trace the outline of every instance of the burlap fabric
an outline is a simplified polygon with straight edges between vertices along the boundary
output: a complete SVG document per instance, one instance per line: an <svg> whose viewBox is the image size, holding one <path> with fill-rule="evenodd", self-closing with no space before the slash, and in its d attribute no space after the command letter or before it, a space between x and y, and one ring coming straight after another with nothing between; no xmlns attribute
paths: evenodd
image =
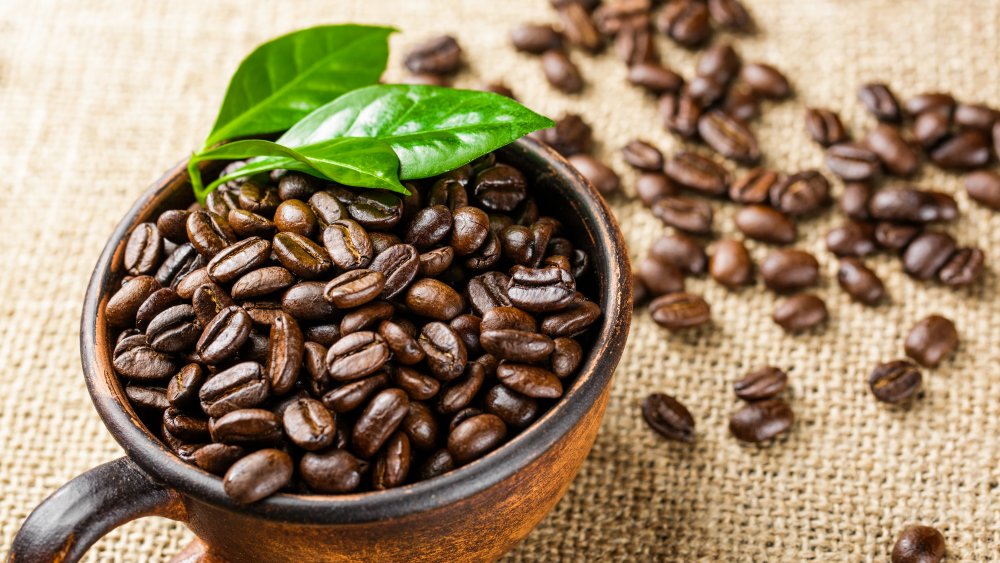
<svg viewBox="0 0 1000 563"><path fill-rule="evenodd" d="M1000 559L1000 307L997 276L989 272L979 286L961 291L915 283L901 273L897 260L881 256L870 261L888 285L891 303L872 309L852 304L832 279L836 263L823 247L822 233L841 218L833 213L804 223L799 246L817 253L825 276L819 292L831 309L831 323L819 333L787 337L768 319L776 298L759 286L734 293L704 279L689 282L713 304L714 327L685 335L669 335L638 311L598 443L563 502L510 556L510 560L886 561L897 532L908 522L924 522L943 530L952 562ZM82 471L122 454L91 407L78 366L78 321L85 284L106 236L140 191L204 138L233 68L255 44L286 31L323 22L361 21L399 26L390 77L399 77L402 48L433 33L455 33L473 61L459 85L502 77L527 105L554 116L566 110L583 112L595 126L599 153L621 173L628 193L635 177L617 153L624 142L639 135L672 152L680 143L659 128L653 101L624 84L624 68L610 53L594 59L577 55L589 84L583 96L560 95L543 82L537 60L512 52L506 32L519 21L554 19L545 0L258 2L12 1L0 3L0 462L0 545L4 550L27 513L58 486ZM857 134L873 123L855 101L855 90L867 79L887 79L903 97L930 89L949 89L962 99L1000 105L1000 4L993 0L760 0L750 6L764 32L735 40L745 59L773 62L789 73L798 95L794 101L770 107L756 127L769 163L786 171L822 165L822 153L803 133L802 114L806 104L837 108ZM960 352L939 369L927 371L925 396L907 410L876 404L864 382L875 362L899 357L907 327L933 311L955 318L962 338ZM770 363L788 369L797 424L787 436L766 447L740 445L726 431L728 415L738 406L729 384L749 367ZM192 538L182 525L157 518L127 524L94 546L93 561L162 561ZM968 200L957 177L926 168L920 184L955 193L964 218L949 228L962 242L981 245L993 260L1000 255L1000 217ZM639 415L640 400L653 390L673 393L688 405L699 423L694 446L669 443L646 429ZM635 260L664 228L636 202L624 197L612 202ZM662 39L660 46L667 63L690 75L695 57ZM719 206L716 226L731 234L732 206ZM753 243L752 254L759 260L768 249Z"/></svg>

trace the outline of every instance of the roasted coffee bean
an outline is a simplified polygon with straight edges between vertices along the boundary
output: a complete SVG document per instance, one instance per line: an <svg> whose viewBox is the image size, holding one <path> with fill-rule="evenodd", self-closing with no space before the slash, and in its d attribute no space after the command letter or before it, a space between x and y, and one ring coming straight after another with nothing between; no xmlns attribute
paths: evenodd
<svg viewBox="0 0 1000 563"><path fill-rule="evenodd" d="M957 247L955 239L946 233L934 231L925 231L910 242L902 256L904 271L913 278L920 280L928 280L933 278L949 260Z"/></svg>
<svg viewBox="0 0 1000 563"><path fill-rule="evenodd" d="M328 351L326 347L318 342L306 341L303 346L303 365L309 378L305 381L311 393L315 396L321 396L330 388L330 379L327 373L325 359Z"/></svg>
<svg viewBox="0 0 1000 563"><path fill-rule="evenodd" d="M322 398L323 405L336 413L345 413L353 411L361 406L372 394L388 385L389 377L385 371L381 371L371 376L342 385L324 394Z"/></svg>
<svg viewBox="0 0 1000 563"><path fill-rule="evenodd" d="M299 464L299 472L307 485L313 490L319 493L347 493L355 490L361 485L362 479L369 467L368 463L355 457L345 450L339 448L323 452L311 452L304 455Z"/></svg>
<svg viewBox="0 0 1000 563"><path fill-rule="evenodd" d="M544 312L557 310L566 306L572 299L575 293L575 282L570 273L560 268L547 267L543 268L526 268L522 266L515 266L511 271L511 278L506 292L511 304L530 312Z"/></svg>
<svg viewBox="0 0 1000 563"><path fill-rule="evenodd" d="M248 337L252 324L252 319L240 306L229 306L219 312L205 327L195 346L195 350L201 361L210 364L217 364L234 355Z"/></svg>
<svg viewBox="0 0 1000 563"><path fill-rule="evenodd" d="M617 192L620 187L620 179L613 169L590 155L582 154L577 154L568 158L569 162L587 179L602 196L608 197Z"/></svg>
<svg viewBox="0 0 1000 563"><path fill-rule="evenodd" d="M679 292L658 297L649 304L649 308L653 321L663 327L673 331L697 327L707 324L711 319L710 306L702 297L694 294Z"/></svg>
<svg viewBox="0 0 1000 563"><path fill-rule="evenodd" d="M133 278L122 285L120 289L111 296L105 307L105 316L111 325L121 327L134 325L138 311L146 300L161 288L160 284L152 277L143 275Z"/></svg>
<svg viewBox="0 0 1000 563"><path fill-rule="evenodd" d="M194 309L199 323L204 326L208 324L218 314L225 308L235 305L235 303L227 292L217 284L211 283L198 287L192 297L192 306Z"/></svg>
<svg viewBox="0 0 1000 563"><path fill-rule="evenodd" d="M507 306L499 306L488 311L482 316L481 329L483 331L504 330L508 329L521 331L532 332L536 330L536 323L534 318L529 314L519 308Z"/></svg>
<svg viewBox="0 0 1000 563"><path fill-rule="evenodd" d="M828 317L828 312L824 301L816 295L805 293L789 297L778 304L773 313L773 321L788 333L798 333L814 327L826 321Z"/></svg>
<svg viewBox="0 0 1000 563"><path fill-rule="evenodd" d="M663 155L657 148L645 141L637 139L629 142L622 150L622 154L626 162L639 170L652 172L659 171L663 168L664 162Z"/></svg>
<svg viewBox="0 0 1000 563"><path fill-rule="evenodd" d="M324 407L322 403L312 398L303 397L292 401L284 411L282 418L282 422L285 434L294 444L308 451L314 451L326 448L333 443L336 432L336 417Z"/></svg>
<svg viewBox="0 0 1000 563"><path fill-rule="evenodd" d="M751 371L732 385L737 397L749 402L774 398L782 392L787 385L788 376L785 372L778 368L771 366L764 366Z"/></svg>
<svg viewBox="0 0 1000 563"><path fill-rule="evenodd" d="M779 178L777 173L771 170L763 168L754 168L732 183L728 191L730 199L739 203L748 204L756 204L765 203L768 199L771 188L778 182Z"/></svg>
<svg viewBox="0 0 1000 563"><path fill-rule="evenodd" d="M684 86L683 92L703 108L707 108L714 105L724 96L726 85L713 78L704 76L696 76ZM700 119L704 119L704 114Z"/></svg>
<svg viewBox="0 0 1000 563"><path fill-rule="evenodd" d="M779 293L788 293L814 285L817 281L819 264L813 255L805 251L796 249L781 249L772 251L760 265L760 273L767 287Z"/></svg>
<svg viewBox="0 0 1000 563"><path fill-rule="evenodd" d="M865 256L876 252L876 242L874 238L874 229L869 223L849 222L828 231L825 240L827 249L838 257L849 256Z"/></svg>
<svg viewBox="0 0 1000 563"><path fill-rule="evenodd" d="M232 244L217 252L209 262L207 267L208 273L212 280L221 284L228 283L257 268L267 261L271 253L271 242L257 237L251 237Z"/></svg>
<svg viewBox="0 0 1000 563"><path fill-rule="evenodd" d="M167 398L165 389L161 387L153 387L139 386L130 384L125 387L125 394L129 401L135 406L144 409L163 411L169 408L170 404Z"/></svg>
<svg viewBox="0 0 1000 563"><path fill-rule="evenodd" d="M327 370L329 375L333 380L342 382L355 380L376 372L390 359L391 353L385 341L379 334L368 330L345 335L330 347L327 356Z"/></svg>
<svg viewBox="0 0 1000 563"><path fill-rule="evenodd" d="M452 216L451 235L449 244L459 256L465 256L473 253L483 245L489 234L489 216L479 208L465 206L457 209Z"/></svg>
<svg viewBox="0 0 1000 563"><path fill-rule="evenodd" d="M308 204L316 217L320 226L325 227L343 219L348 219L348 212L345 203L340 201L336 195L329 191L318 191L309 198Z"/></svg>
<svg viewBox="0 0 1000 563"><path fill-rule="evenodd" d="M586 8L582 3L574 2L565 2L555 6L562 25L563 33L570 44L580 47L591 52L596 52L601 48L602 39Z"/></svg>
<svg viewBox="0 0 1000 563"><path fill-rule="evenodd" d="M680 233L666 234L654 241L649 250L650 256L661 262L669 264L686 273L695 275L704 273L706 269L707 257L704 247L692 238Z"/></svg>
<svg viewBox="0 0 1000 563"><path fill-rule="evenodd" d="M593 144L592 135L592 129L579 114L567 113L556 121L555 126L538 132L537 138L549 145L562 155L567 157L577 154L590 152Z"/></svg>
<svg viewBox="0 0 1000 563"><path fill-rule="evenodd" d="M239 194L239 187L245 182L250 179L245 177L228 182L220 189L215 190L207 195L204 207L208 210L215 213L223 217L227 217L228 213L235 209L240 209ZM245 162L242 163L231 163L231 166L239 164L239 168L245 167Z"/></svg>
<svg viewBox="0 0 1000 563"><path fill-rule="evenodd" d="M752 87L741 81L737 81L730 85L721 106L722 111L735 118L741 121L746 122L756 117L759 113L760 102Z"/></svg>
<svg viewBox="0 0 1000 563"><path fill-rule="evenodd" d="M697 133L697 124L701 114L701 109L697 102L690 96L683 92L678 94L668 93L661 96L658 102L658 110L664 128L686 139L693 139Z"/></svg>
<svg viewBox="0 0 1000 563"><path fill-rule="evenodd" d="M678 190L664 173L657 172L655 173L644 173L640 175L635 184L636 193L641 202L648 207L654 205L656 201L663 197L672 196L677 195Z"/></svg>
<svg viewBox="0 0 1000 563"><path fill-rule="evenodd" d="M642 415L647 425L659 434L667 439L689 443L694 440L695 422L693 417L687 408L673 397L663 393L653 393L646 397L642 404Z"/></svg>
<svg viewBox="0 0 1000 563"><path fill-rule="evenodd" d="M747 237L769 243L782 245L794 242L797 237L797 226L787 215L773 208L762 205L750 205L738 210L734 217L734 221L738 229Z"/></svg>
<svg viewBox="0 0 1000 563"><path fill-rule="evenodd" d="M390 299L398 295L412 283L419 268L419 254L414 246L406 244L398 244L388 248L376 256L370 266L371 271L383 274L385 278L382 294L384 298Z"/></svg>
<svg viewBox="0 0 1000 563"><path fill-rule="evenodd" d="M575 372L583 358L583 350L579 343L571 338L560 337L553 340L553 351L549 359L550 367L553 373L560 378L565 378L571 375Z"/></svg>
<svg viewBox="0 0 1000 563"><path fill-rule="evenodd" d="M958 209L955 200L949 195L941 192L925 191L913 188L899 186L883 188L873 195L868 204L869 214L874 219L897 222L926 222L949 221L955 219L958 215Z"/></svg>
<svg viewBox="0 0 1000 563"><path fill-rule="evenodd" d="M196 449L193 454L193 461L195 465L204 470L215 475L222 475L237 461L245 455L245 449L239 446L216 443L206 444Z"/></svg>
<svg viewBox="0 0 1000 563"><path fill-rule="evenodd" d="M186 222L191 212L187 210L175 209L169 209L160 214L157 219L156 224L157 229L161 236L167 240L176 244L180 245L188 242L186 227Z"/></svg>
<svg viewBox="0 0 1000 563"><path fill-rule="evenodd" d="M309 326L303 328L303 335L306 340L314 342L324 346L330 346L340 338L339 325L335 323L328 323Z"/></svg>
<svg viewBox="0 0 1000 563"><path fill-rule="evenodd" d="M729 428L732 435L741 441L753 443L765 442L787 431L794 422L794 414L790 407L782 399L769 399L761 401L751 402L738 410L730 417Z"/></svg>
<svg viewBox="0 0 1000 563"><path fill-rule="evenodd" d="M847 257L840 260L837 273L837 280L842 289L850 295L853 300L868 305L876 305L885 294L885 288L881 279L869 268L856 258Z"/></svg>
<svg viewBox="0 0 1000 563"><path fill-rule="evenodd" d="M350 216L366 229L375 230L387 230L392 228L401 220L403 213L403 206L402 201L397 195L381 190L367 190L363 193L357 194L347 206Z"/></svg>
<svg viewBox="0 0 1000 563"><path fill-rule="evenodd" d="M695 153L683 151L677 153L665 164L664 171L670 179L685 187L705 195L720 196L728 192L729 176L725 169L713 160Z"/></svg>
<svg viewBox="0 0 1000 563"><path fill-rule="evenodd" d="M318 221L314 213L306 203L300 200L294 199L290 199L282 202L277 208L274 214L274 223L278 231L299 233L303 236L310 237L314 235L318 226Z"/></svg>
<svg viewBox="0 0 1000 563"><path fill-rule="evenodd" d="M929 367L936 367L945 359L953 353L958 344L958 334L953 322L945 317L934 314L919 321L910 331L905 341L905 354L922 365Z"/></svg>
<svg viewBox="0 0 1000 563"><path fill-rule="evenodd" d="M418 343L425 352L427 364L433 374L442 381L449 381L458 377L463 373L468 358L466 347L456 331L446 324L439 322L430 322L421 329Z"/></svg>
<svg viewBox="0 0 1000 563"><path fill-rule="evenodd" d="M356 308L345 314L341 320L340 329L340 334L347 334L363 330L367 330L376 328L380 322L390 319L394 315L395 309L392 304L384 301L375 301L366 305Z"/></svg>
<svg viewBox="0 0 1000 563"><path fill-rule="evenodd" d="M710 15L712 20L721 27L736 31L750 31L754 25L751 17L742 3L738 0L709 0L707 4Z"/></svg>
<svg viewBox="0 0 1000 563"><path fill-rule="evenodd" d="M314 278L326 272L332 265L331 258L323 248L311 240L299 234L283 232L276 235L273 240L273 247L274 255L283 266L298 276L306 278Z"/></svg>
<svg viewBox="0 0 1000 563"><path fill-rule="evenodd" d="M212 441L238 445L273 445L278 444L282 437L282 429L281 422L275 414L268 410L256 408L250 408L232 411L218 418L211 419L209 425Z"/></svg>
<svg viewBox="0 0 1000 563"><path fill-rule="evenodd" d="M405 482L410 469L411 460L410 441L406 434L402 432L397 432L390 437L385 448L376 460L373 469L372 481L374 490L382 490L400 486Z"/></svg>
<svg viewBox="0 0 1000 563"><path fill-rule="evenodd" d="M491 414L481 414L467 419L453 429L448 437L447 444L448 450L453 458L458 463L465 463L478 459L499 446L507 434L506 425L498 416Z"/></svg>
<svg viewBox="0 0 1000 563"><path fill-rule="evenodd" d="M566 93L580 93L583 89L584 83L579 69L563 49L554 49L545 52L541 58L543 72L548 82L557 89Z"/></svg>
<svg viewBox="0 0 1000 563"><path fill-rule="evenodd" d="M198 418L187 414L177 409L170 407L163 412L163 428L172 435L183 441L190 442L200 442L208 439L208 420L203 418Z"/></svg>
<svg viewBox="0 0 1000 563"><path fill-rule="evenodd" d="M938 278L942 283L952 286L965 286L974 283L980 276L984 268L985 256L979 248L958 248L938 272Z"/></svg>
<svg viewBox="0 0 1000 563"><path fill-rule="evenodd" d="M642 282L652 296L656 296L683 291L685 284L684 272L671 264L652 257L647 257L639 262L635 274Z"/></svg>
<svg viewBox="0 0 1000 563"><path fill-rule="evenodd" d="M526 179L520 171L510 166L503 164L498 164L479 172L476 176L473 189L476 200L489 210L507 212L514 210L525 198L527 187Z"/></svg>
<svg viewBox="0 0 1000 563"><path fill-rule="evenodd" d="M257 236L270 239L276 233L277 229L271 220L256 213L250 211L239 209L233 209L228 212L227 221L237 236L244 237Z"/></svg>
<svg viewBox="0 0 1000 563"><path fill-rule="evenodd" d="M436 181L428 192L426 205L443 205L453 211L469 204L468 194L465 187L471 181L463 175L461 179L451 175L440 178ZM470 168L469 173L473 173Z"/></svg>
<svg viewBox="0 0 1000 563"><path fill-rule="evenodd" d="M726 43L719 43L706 49L697 62L696 71L697 76L710 78L722 85L728 84L736 75L740 68L741 61L739 56L732 46Z"/></svg>
<svg viewBox="0 0 1000 563"><path fill-rule="evenodd" d="M449 326L457 333L470 353L477 353L481 352L481 348L479 336L481 331L481 321L480 317L469 314L464 314L456 317L449 322Z"/></svg>
<svg viewBox="0 0 1000 563"><path fill-rule="evenodd" d="M548 217L542 217L531 223L530 228L532 235L532 248L530 266L535 267L540 266L544 259L551 238L557 233L561 226L558 221Z"/></svg>
<svg viewBox="0 0 1000 563"><path fill-rule="evenodd" d="M867 147L858 143L849 143L845 142L828 147L826 163L828 167L834 174L847 181L864 181L872 178L878 174L881 167L878 155Z"/></svg>
<svg viewBox="0 0 1000 563"><path fill-rule="evenodd" d="M189 216L186 223L188 238L196 250L208 260L228 246L236 242L236 236L224 218L218 214L208 211L196 211Z"/></svg>
<svg viewBox="0 0 1000 563"><path fill-rule="evenodd" d="M336 277L325 286L324 293L324 298L336 307L341 309L357 307L369 302L382 294L386 284L385 276L381 272L365 269L359 269L346 272Z"/></svg>
<svg viewBox="0 0 1000 563"><path fill-rule="evenodd" d="M415 338L410 334L406 332L402 326L389 320L384 320L378 327L378 332L383 338L397 361L406 365L412 365L418 363L424 359L425 355Z"/></svg>
<svg viewBox="0 0 1000 563"><path fill-rule="evenodd" d="M480 343L486 351L500 359L515 362L540 362L548 358L554 349L554 344L551 338L542 334L514 329L484 330L480 336Z"/></svg>
<svg viewBox="0 0 1000 563"><path fill-rule="evenodd" d="M292 316L285 313L277 316L271 326L269 340L269 357L267 366L268 374L272 392L277 395L283 395L292 389L298 379L302 363L304 339L298 324Z"/></svg>
<svg viewBox="0 0 1000 563"><path fill-rule="evenodd" d="M412 446L420 450L432 450L438 443L439 426L437 420L431 410L422 403L411 400L409 404L407 415L400 424L399 428L409 439Z"/></svg>
<svg viewBox="0 0 1000 563"><path fill-rule="evenodd" d="M990 157L990 151L989 142L985 134L977 130L965 130L939 143L929 154L931 160L938 166L946 169L963 170L978 168L988 164Z"/></svg>
<svg viewBox="0 0 1000 563"><path fill-rule="evenodd" d="M255 362L242 362L222 371L208 379L201 387L198 395L202 410L211 417L218 418L237 410L255 407L262 404L270 395L270 386L263 366Z"/></svg>
<svg viewBox="0 0 1000 563"><path fill-rule="evenodd" d="M967 128L976 129L989 133L994 124L998 118L998 112L990 107L980 104L967 104L959 103L954 110L953 117L954 121L958 126Z"/></svg>
<svg viewBox="0 0 1000 563"><path fill-rule="evenodd" d="M904 104L907 114L914 117L924 113L931 112L938 113L950 116L956 104L955 100L951 94L945 93L932 92L920 94L909 99Z"/></svg>
<svg viewBox="0 0 1000 563"><path fill-rule="evenodd" d="M467 270L473 272L478 272L487 270L494 267L501 257L501 244L498 236L492 232L488 232L485 241L477 251L465 258L461 265ZM538 242L537 236L535 241Z"/></svg>
<svg viewBox="0 0 1000 563"><path fill-rule="evenodd" d="M238 304L244 309L253 321L254 324L262 326L269 327L273 324L275 317L283 311L279 301L264 300L260 301L243 301Z"/></svg>
<svg viewBox="0 0 1000 563"><path fill-rule="evenodd" d="M153 318L146 329L146 336L149 346L157 351L167 353L179 353L189 348L197 342L202 332L202 328L196 317L194 309L190 305L182 304L167 308Z"/></svg>
<svg viewBox="0 0 1000 563"><path fill-rule="evenodd" d="M695 0L676 0L667 4L660 12L656 19L656 27L663 33L682 46L690 48L697 47L707 42L711 35L712 30L709 20L709 12L705 3Z"/></svg>
<svg viewBox="0 0 1000 563"><path fill-rule="evenodd" d="M177 247L162 263L155 274L155 279L161 286L175 288L179 281L189 273L204 266L206 261L189 242Z"/></svg>
<svg viewBox="0 0 1000 563"><path fill-rule="evenodd" d="M515 392L503 385L496 385L487 392L484 401L485 408L488 413L497 416L508 426L515 428L524 428L536 419L540 412L540 405L536 399Z"/></svg>
<svg viewBox="0 0 1000 563"><path fill-rule="evenodd" d="M336 307L324 298L326 283L318 282L301 282L289 288L283 295L281 301L281 308L289 314L300 320L309 321L322 321L331 319L336 313Z"/></svg>
<svg viewBox="0 0 1000 563"><path fill-rule="evenodd" d="M588 300L577 294L567 307L562 310L552 314L543 319L540 325L541 332L552 337L570 337L575 336L583 332L601 316L601 307L593 302Z"/></svg>
<svg viewBox="0 0 1000 563"><path fill-rule="evenodd" d="M893 548L891 558L891 563L938 563L943 560L946 549L944 537L939 531L931 527L920 525L911 525L904 529Z"/></svg>
<svg viewBox="0 0 1000 563"><path fill-rule="evenodd" d="M470 302L475 312L481 316L490 310L496 307L513 305L507 293L507 288L510 283L510 277L501 272L489 272L470 279L466 290Z"/></svg>
<svg viewBox="0 0 1000 563"><path fill-rule="evenodd" d="M805 121L806 128L813 140L822 146L827 147L843 143L847 141L849 136L840 119L837 113L827 109L819 108L810 108L806 110Z"/></svg>
<svg viewBox="0 0 1000 563"><path fill-rule="evenodd" d="M949 116L940 112L934 111L928 111L917 116L912 128L913 137L917 140L924 149L931 149L948 136L951 129L951 120Z"/></svg>
<svg viewBox="0 0 1000 563"><path fill-rule="evenodd" d="M171 406L182 409L186 409L198 404L200 390L206 379L206 372L198 363L191 363L180 369L175 376L171 378L166 388L165 397Z"/></svg>
<svg viewBox="0 0 1000 563"><path fill-rule="evenodd" d="M405 242L414 246L419 250L426 250L438 244L450 233L452 225L452 212L442 204L420 209L413 218L404 237Z"/></svg>
<svg viewBox="0 0 1000 563"><path fill-rule="evenodd" d="M914 396L920 391L922 384L922 374L916 366L906 360L897 360L886 363L880 364L871 372L868 381L870 390L878 401L894 404L901 403Z"/></svg>
<svg viewBox="0 0 1000 563"><path fill-rule="evenodd" d="M486 377L486 371L483 365L477 362L471 362L467 366L463 376L448 383L442 389L437 402L437 410L443 414L453 414L467 407L478 393Z"/></svg>
<svg viewBox="0 0 1000 563"><path fill-rule="evenodd" d="M745 124L720 110L712 110L701 117L698 122L698 130L701 137L709 146L724 156L741 163L752 164L760 160L760 150L755 136Z"/></svg>
<svg viewBox="0 0 1000 563"><path fill-rule="evenodd" d="M884 249L900 252L922 232L922 227L914 225L904 225L887 222L879 222L875 228L875 238L877 243Z"/></svg>
<svg viewBox="0 0 1000 563"><path fill-rule="evenodd" d="M775 99L781 99L789 97L791 93L791 87L786 77L778 70L770 65L762 63L748 63L743 65L740 74L740 80L753 88L754 92L764 97Z"/></svg>
<svg viewBox="0 0 1000 563"><path fill-rule="evenodd" d="M551 25L529 24L523 24L516 27L511 31L510 36L511 42L517 50L538 55L550 50L562 48L562 35L554 29Z"/></svg>
<svg viewBox="0 0 1000 563"><path fill-rule="evenodd" d="M195 291L201 286L213 282L208 272L208 267L202 267L188 273L179 279L175 287L176 293L179 297L186 300L192 298Z"/></svg>
<svg viewBox="0 0 1000 563"><path fill-rule="evenodd" d="M323 243L334 264L342 270L349 270L363 268L370 264L374 255L372 243L368 233L355 221L348 219L341 219L330 224L323 230Z"/></svg>
<svg viewBox="0 0 1000 563"><path fill-rule="evenodd" d="M615 52L620 60L629 66L639 64L659 62L659 56L656 44L650 26L644 21L640 23L624 25L614 37Z"/></svg>
<svg viewBox="0 0 1000 563"><path fill-rule="evenodd" d="M754 271L753 262L746 247L741 241L733 239L723 239L716 244L710 261L709 270L710 274L715 281L731 288L747 285L753 282Z"/></svg>
<svg viewBox="0 0 1000 563"><path fill-rule="evenodd" d="M899 176L910 176L916 171L919 165L919 157L897 128L886 124L881 124L870 130L865 139L865 143L868 148L877 155L884 169L890 173Z"/></svg>
<svg viewBox="0 0 1000 563"><path fill-rule="evenodd" d="M418 270L418 275L425 277L431 277L438 276L449 268L452 264L454 259L455 253L454 247L450 246L445 246L419 255Z"/></svg>
<svg viewBox="0 0 1000 563"><path fill-rule="evenodd" d="M165 379L177 371L176 364L171 356L154 350L145 344L145 336L138 335L124 340L115 348L112 363L115 370L119 375L129 379L144 381Z"/></svg>
<svg viewBox="0 0 1000 563"><path fill-rule="evenodd" d="M770 199L773 206L790 215L794 216L807 215L826 205L830 198L830 181L816 170L803 170L780 180L771 187Z"/></svg>
<svg viewBox="0 0 1000 563"><path fill-rule="evenodd" d="M406 367L397 367L393 373L393 380L396 386L404 390L411 400L417 401L428 400L436 396L440 388L440 383L432 377L420 373L413 369Z"/></svg>
<svg viewBox="0 0 1000 563"><path fill-rule="evenodd" d="M660 94L669 92L676 93L682 88L685 79L672 70L654 62L631 65L628 70L627 80L632 84L643 88L654 94Z"/></svg>
<svg viewBox="0 0 1000 563"><path fill-rule="evenodd" d="M362 458L371 458L396 430L408 412L409 401L405 392L399 389L386 389L375 395L359 417L352 431L351 442L356 453Z"/></svg>
<svg viewBox="0 0 1000 563"><path fill-rule="evenodd" d="M278 181L278 194L281 200L285 201L292 200L307 201L316 191L309 177L303 174L291 173L287 173Z"/></svg>
<svg viewBox="0 0 1000 563"><path fill-rule="evenodd" d="M154 223L141 223L134 228L127 241L123 257L123 264L127 272L132 275L141 275L153 273L159 264L163 249L163 239Z"/></svg>
<svg viewBox="0 0 1000 563"><path fill-rule="evenodd" d="M239 205L243 209L264 215L270 216L274 213L281 201L277 191L274 187L264 185L252 180L248 180L241 185L239 189Z"/></svg>
<svg viewBox="0 0 1000 563"><path fill-rule="evenodd" d="M223 487L228 497L238 504L249 504L274 494L286 486L291 480L294 469L291 457L283 451L276 449L263 449L252 453L235 462L226 472L223 481Z"/></svg>
<svg viewBox="0 0 1000 563"><path fill-rule="evenodd" d="M868 203L872 194L871 186L869 184L860 182L846 182L840 200L840 210L848 217L857 221L864 221L870 218L868 211Z"/></svg>
<svg viewBox="0 0 1000 563"><path fill-rule="evenodd" d="M665 224L686 232L694 234L708 234L712 232L713 211L710 204L702 200L683 197L665 197L658 200L651 209L652 213Z"/></svg>
<svg viewBox="0 0 1000 563"><path fill-rule="evenodd" d="M858 94L859 99L869 112L873 114L879 121L895 123L901 121L902 113L899 104L896 98L889 88L885 84L877 83L870 83L864 85L859 89Z"/></svg>
<svg viewBox="0 0 1000 563"><path fill-rule="evenodd" d="M279 266L271 266L250 271L238 279L232 286L231 293L234 298L242 300L256 298L287 289L297 281L296 276L286 269Z"/></svg>
<svg viewBox="0 0 1000 563"><path fill-rule="evenodd" d="M461 65L462 50L455 38L448 35L443 35L425 41L413 47L403 62L407 69L416 74L426 73L440 75L454 74Z"/></svg>
<svg viewBox="0 0 1000 563"><path fill-rule="evenodd" d="M424 317L442 321L448 321L460 314L464 308L464 298L448 285L436 279L430 278L424 278L412 284L406 295L406 304L411 312Z"/></svg>
<svg viewBox="0 0 1000 563"><path fill-rule="evenodd" d="M970 198L981 204L994 210L1000 210L1000 176L997 172L984 170L970 173L965 178L964 182L966 190Z"/></svg>

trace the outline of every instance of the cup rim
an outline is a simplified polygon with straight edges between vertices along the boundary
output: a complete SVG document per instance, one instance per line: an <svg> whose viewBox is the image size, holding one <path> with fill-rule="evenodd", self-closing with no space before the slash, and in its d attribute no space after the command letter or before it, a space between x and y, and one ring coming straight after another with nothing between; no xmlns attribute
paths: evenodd
<svg viewBox="0 0 1000 563"><path fill-rule="evenodd" d="M594 239L596 251L591 266L600 269L605 283L599 289L605 310L593 345L573 383L562 398L541 417L508 442L483 457L440 476L388 490L331 495L279 493L250 505L235 504L224 492L221 478L185 462L162 443L139 419L125 397L124 390L110 364L109 328L104 319L104 305L111 293L124 238L142 215L165 201L186 179L186 160L172 168L144 192L117 225L100 256L88 286L83 309L80 342L84 374L93 403L109 431L131 459L152 476L193 499L263 518L288 522L349 524L399 518L445 506L480 493L511 477L540 456L579 423L591 405L609 387L628 335L632 311L631 271L624 241L616 220L602 197L563 157L544 144L526 137L503 148L499 152L544 161L551 175L568 182L576 196L567 198L575 213Z"/></svg>

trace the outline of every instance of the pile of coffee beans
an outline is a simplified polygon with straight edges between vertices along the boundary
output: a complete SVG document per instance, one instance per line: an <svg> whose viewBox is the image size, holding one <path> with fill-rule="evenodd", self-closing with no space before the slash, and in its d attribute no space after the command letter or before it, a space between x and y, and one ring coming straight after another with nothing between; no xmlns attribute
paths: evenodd
<svg viewBox="0 0 1000 563"><path fill-rule="evenodd" d="M522 171L489 155L440 177L406 184L412 194L403 198L387 191L350 189L293 173L279 173L232 182L209 195L206 205L168 211L131 231L122 259L128 276L106 304L105 317L116 331L113 363L137 412L180 458L224 478L225 491L237 503L253 502L279 491L330 493L385 489L436 476L477 459L503 444L552 406L571 383L586 349L578 339L602 316L601 308L581 292L594 287L588 255L530 194L532 188Z"/></svg>

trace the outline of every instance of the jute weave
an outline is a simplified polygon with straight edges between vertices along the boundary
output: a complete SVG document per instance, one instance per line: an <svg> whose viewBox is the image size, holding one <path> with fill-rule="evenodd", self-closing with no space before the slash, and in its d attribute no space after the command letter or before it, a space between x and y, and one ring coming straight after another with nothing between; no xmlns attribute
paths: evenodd
<svg viewBox="0 0 1000 563"><path fill-rule="evenodd" d="M784 335L769 319L776 298L759 286L733 293L705 279L688 284L713 304L713 328L672 337L638 311L598 443L564 501L508 558L512 561L886 561L897 532L916 520L942 529L952 561L1000 560L1000 282L992 271L973 289L959 291L912 282L889 256L870 260L891 293L891 302L872 310L852 303L833 281L835 262L823 247L822 234L841 219L832 212L802 224L799 244L819 256L825 279L817 292L828 302L832 318L825 330L794 337ZM599 153L621 173L629 194L635 177L617 152L632 137L644 137L670 152L681 145L658 127L654 102L624 83L625 69L610 52L595 59L575 54L590 85L582 96L561 95L544 84L537 61L512 51L506 37L516 22L555 20L545 0L256 2L176 0L172 2L9 0L0 3L0 469L0 545L4 551L26 514L64 481L121 453L90 405L78 364L78 321L85 284L106 236L141 190L202 141L232 71L252 46L281 33L320 23L351 21L391 24L400 28L389 78L399 78L402 48L434 33L455 33L473 61L458 85L502 77L525 104L551 115L578 110L594 124ZM746 59L775 63L792 78L798 98L771 108L755 127L770 165L787 171L822 166L822 152L803 133L802 110L809 104L838 109L857 135L873 123L855 101L855 89L866 80L885 79L904 97L927 90L948 89L961 99L1000 105L1000 4L992 0L762 0L749 2L763 32L751 38L731 38ZM963 341L956 357L926 374L925 396L908 409L887 408L873 401L863 382L874 363L901 356L903 335L916 320L934 311L955 318ZM764 448L740 445L725 430L729 414L738 406L729 386L745 369L770 363L788 370L797 424L789 435ZM150 518L126 525L94 546L92 561L165 561L191 539L183 525ZM1000 257L1000 217L968 200L958 177L927 168L917 183L956 194L963 218L949 228L962 243L980 245L993 261ZM645 428L638 404L651 391L667 391L687 403L699 423L694 446L670 444ZM635 260L664 228L638 203L623 197L612 202ZM660 39L665 62L690 76L696 56ZM733 207L717 204L717 229L731 235ZM751 244L758 261L768 248Z"/></svg>

